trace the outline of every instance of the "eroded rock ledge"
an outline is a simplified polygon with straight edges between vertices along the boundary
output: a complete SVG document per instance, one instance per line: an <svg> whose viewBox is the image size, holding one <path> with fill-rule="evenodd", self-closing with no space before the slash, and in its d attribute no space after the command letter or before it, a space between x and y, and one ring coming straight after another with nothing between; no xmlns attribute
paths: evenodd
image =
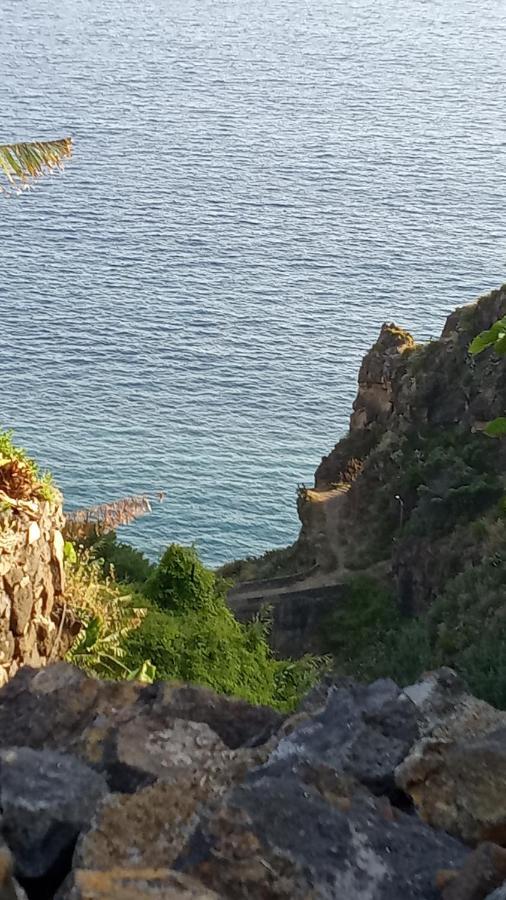
<svg viewBox="0 0 506 900"><path fill-rule="evenodd" d="M284 720L276 712L186 685L97 682L63 663L38 670L24 668L0 692L0 900L23 898L70 900L177 900L247 900L333 900L505 900L506 885L506 714L470 696L452 670L439 670L404 691L388 679L366 686L346 680L328 681L308 696L296 715Z"/></svg>

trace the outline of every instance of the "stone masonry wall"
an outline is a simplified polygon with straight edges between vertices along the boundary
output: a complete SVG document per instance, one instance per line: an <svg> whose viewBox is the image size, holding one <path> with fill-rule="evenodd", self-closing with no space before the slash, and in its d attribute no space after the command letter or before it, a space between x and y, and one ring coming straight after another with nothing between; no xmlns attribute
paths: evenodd
<svg viewBox="0 0 506 900"><path fill-rule="evenodd" d="M13 676L21 665L43 666L54 657L58 638L58 630L63 608L62 601L64 589L63 553L64 545L62 534L63 517L60 497L52 501L18 501L0 512L0 686Z"/></svg>

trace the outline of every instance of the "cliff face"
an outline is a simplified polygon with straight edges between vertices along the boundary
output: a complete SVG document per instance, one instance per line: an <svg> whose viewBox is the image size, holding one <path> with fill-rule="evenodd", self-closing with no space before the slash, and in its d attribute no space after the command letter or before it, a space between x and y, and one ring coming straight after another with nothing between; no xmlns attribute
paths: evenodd
<svg viewBox="0 0 506 900"><path fill-rule="evenodd" d="M470 340L506 313L506 286L451 314L439 339L418 347L410 335L393 325L383 325L379 338L364 360L359 373L359 386L347 434L316 469L315 487L300 493L299 507L302 529L296 552L299 569L318 569L339 579L363 569L390 575L402 608L409 612L420 612L441 591L447 580L488 553L500 552L504 546L501 503L506 467L506 443L490 439L480 433L485 423L506 410L506 359L487 352L473 358L468 351Z"/></svg>

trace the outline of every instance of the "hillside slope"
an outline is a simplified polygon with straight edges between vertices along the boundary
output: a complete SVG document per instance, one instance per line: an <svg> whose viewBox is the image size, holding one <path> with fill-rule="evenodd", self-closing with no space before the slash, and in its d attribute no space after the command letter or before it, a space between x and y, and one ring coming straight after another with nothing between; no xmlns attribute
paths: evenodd
<svg viewBox="0 0 506 900"><path fill-rule="evenodd" d="M295 546L235 569L238 582L229 596L233 608L246 618L266 602L273 608L273 644L288 649L281 632L287 626L295 655L306 648L335 650L338 631L342 662L344 645L353 674L383 674L388 661L382 649L377 669L356 667L351 646L371 658L375 655L368 641L386 629L401 634L407 622L418 622L421 630L416 636L412 626L409 640L420 644L415 671L390 671L396 677L410 677L427 664L452 664L462 669L479 693L481 686L462 662L466 654L477 654L480 641L492 641L499 657L505 612L506 550L506 442L483 435L484 424L506 410L506 358L487 351L474 358L468 350L471 339L506 314L506 285L449 315L440 338L418 346L411 335L394 325L383 325L378 340L363 359L348 433L318 465L313 486L299 490L298 510L302 528ZM506 673L492 673L485 694L501 704L506 698ZM480 672L490 660L491 647L479 660ZM393 648L388 638L388 651L393 657L400 648ZM493 692L504 681L505 694ZM315 615L315 595L322 613Z"/></svg>
<svg viewBox="0 0 506 900"><path fill-rule="evenodd" d="M473 358L468 351L470 339L506 313L506 286L451 314L439 339L417 347L411 335L392 325L383 325L378 341L364 358L359 375L359 386L348 433L315 470L315 489L302 492L298 502L302 528L297 554L299 567L310 568L315 565L326 571L358 571L382 561L391 575L401 607L411 612L421 612L441 590L450 577L482 560L485 553L503 548L504 533L501 504L506 466L506 443L485 437L481 431L488 420L503 414L506 407L506 360L489 352Z"/></svg>

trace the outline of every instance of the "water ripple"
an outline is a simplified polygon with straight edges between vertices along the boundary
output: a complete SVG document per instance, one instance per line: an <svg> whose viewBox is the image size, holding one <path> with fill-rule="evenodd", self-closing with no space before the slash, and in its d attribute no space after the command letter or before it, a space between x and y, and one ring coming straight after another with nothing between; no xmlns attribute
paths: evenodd
<svg viewBox="0 0 506 900"><path fill-rule="evenodd" d="M20 201L2 202L0 212L1 418L54 471L71 505L106 500L126 493L165 488L169 501L129 531L129 536L154 555L170 540L196 541L208 561L215 562L288 542L296 534L295 485L309 480L317 462L345 429L361 355L385 319L399 321L424 339L438 332L448 311L503 280L505 259L506 129L504 114L506 14L502 0L347 0L171 0L108 0L1 0L0 131L5 140L75 134L76 158L62 179L49 180Z"/></svg>

